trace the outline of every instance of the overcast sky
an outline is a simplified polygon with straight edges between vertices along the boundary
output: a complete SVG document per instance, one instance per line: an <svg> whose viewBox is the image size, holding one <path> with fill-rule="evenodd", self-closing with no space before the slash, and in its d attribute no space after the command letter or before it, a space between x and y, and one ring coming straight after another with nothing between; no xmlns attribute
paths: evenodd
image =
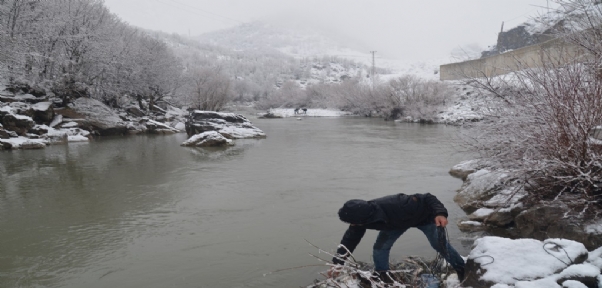
<svg viewBox="0 0 602 288"><path fill-rule="evenodd" d="M259 20L285 24L307 25L339 38L353 40L370 50L375 50L384 55L404 60L421 60L446 58L454 48L478 45L485 48L495 43L503 21L505 30L516 26L534 16L546 12L547 5L553 6L552 0L104 0L110 10L132 25L155 30L195 35L211 31L232 27L247 22Z"/></svg>

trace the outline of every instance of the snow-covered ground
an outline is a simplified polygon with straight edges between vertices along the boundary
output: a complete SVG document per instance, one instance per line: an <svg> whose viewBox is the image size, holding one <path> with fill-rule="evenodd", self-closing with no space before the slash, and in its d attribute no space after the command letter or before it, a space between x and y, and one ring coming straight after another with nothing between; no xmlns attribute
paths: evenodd
<svg viewBox="0 0 602 288"><path fill-rule="evenodd" d="M268 111L272 113L276 116L279 116L284 118L287 117L333 117L348 116L352 116L352 113L349 112L330 109L320 109L308 108L306 113L300 110L301 114L295 114L294 109L290 108L274 108Z"/></svg>
<svg viewBox="0 0 602 288"><path fill-rule="evenodd" d="M477 240L467 260L480 264L483 270L475 271L482 280L496 284L491 288L507 288L511 287L522 288L591 287L573 279L597 279L597 287L602 287L602 247L590 252L586 250L583 244L574 241L563 239L549 239L542 241L531 239L513 239L489 236ZM582 262L576 263L579 258Z"/></svg>

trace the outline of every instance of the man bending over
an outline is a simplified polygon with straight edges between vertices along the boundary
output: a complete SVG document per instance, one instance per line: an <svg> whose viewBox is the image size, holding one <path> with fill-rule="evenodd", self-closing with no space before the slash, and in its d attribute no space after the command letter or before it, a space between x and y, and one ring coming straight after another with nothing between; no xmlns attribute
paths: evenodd
<svg viewBox="0 0 602 288"><path fill-rule="evenodd" d="M367 201L354 199L346 202L338 212L340 220L350 224L341 241L341 245L345 246L347 250L343 247L338 247L337 256L332 259L334 264L343 264L348 250L352 253L368 229L380 231L373 247L373 259L375 266L375 271L379 273L381 280L388 283L393 282L386 273L389 269L389 257L390 249L398 238L407 230L413 227L422 231L433 248L444 256L445 260L456 270L459 279L463 282L465 262L457 251L445 239L446 253L444 248L440 246L436 227L444 227L448 224L447 215L447 210L441 202L430 193L409 195L401 193ZM330 269L329 275L333 276L334 270Z"/></svg>

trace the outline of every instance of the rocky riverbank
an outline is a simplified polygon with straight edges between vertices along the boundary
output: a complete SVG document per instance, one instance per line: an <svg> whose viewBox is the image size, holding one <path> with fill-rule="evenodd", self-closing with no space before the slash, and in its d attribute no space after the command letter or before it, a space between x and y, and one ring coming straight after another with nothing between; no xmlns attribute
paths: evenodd
<svg viewBox="0 0 602 288"><path fill-rule="evenodd" d="M573 240L584 244L586 248L593 249L602 246L602 217L588 217L583 213L576 213L571 211L566 199L559 199L555 201L543 201L536 203L528 203L524 201L526 194L521 185L521 180L510 171L495 170L480 164L475 160L460 163L450 170L450 174L456 177L462 178L464 182L454 200L468 215L468 219L461 220L458 224L459 228L464 231L476 231L480 230L499 235L514 238L532 238L542 240L548 238L563 238ZM593 211L594 215L599 214Z"/></svg>
<svg viewBox="0 0 602 288"><path fill-rule="evenodd" d="M565 239L552 238L541 241L533 239L518 239L514 240L506 238L488 236L476 240L472 250L466 258L465 280L460 282L452 268L444 266L438 268L433 278L432 269L438 266L427 260L413 257L394 263L390 275L395 283L384 283L378 278L371 277L373 266L363 263L350 263L337 267L341 274L333 278L328 278L317 282L307 288L325 288L338 287L359 288L382 287L425 287L424 279L429 279L440 287L453 288L465 287L484 288L597 288L602 286L602 247L590 251L581 243Z"/></svg>
<svg viewBox="0 0 602 288"><path fill-rule="evenodd" d="M51 144L59 143L88 141L95 136L125 135L145 133L154 134L169 134L183 132L185 112L164 102L155 103L151 109L140 109L140 104L148 108L148 103L123 103L120 108L112 108L99 101L90 98L80 97L65 105L61 99L45 89L38 86L31 87L27 84L15 84L9 87L0 86L0 149L39 149Z"/></svg>

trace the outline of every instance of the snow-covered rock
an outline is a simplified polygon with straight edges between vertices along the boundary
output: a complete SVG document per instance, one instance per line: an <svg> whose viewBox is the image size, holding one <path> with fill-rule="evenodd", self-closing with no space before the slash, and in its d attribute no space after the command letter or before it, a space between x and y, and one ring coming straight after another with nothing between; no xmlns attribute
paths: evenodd
<svg viewBox="0 0 602 288"><path fill-rule="evenodd" d="M478 170L479 165L478 164L478 160L468 160L460 163L452 167L449 173L451 176L459 178L463 180L466 180L466 178L469 174L473 173L477 170Z"/></svg>
<svg viewBox="0 0 602 288"><path fill-rule="evenodd" d="M152 120L149 119L146 123L146 127L147 127L149 133L158 134L172 134L180 132L180 130L173 128L168 125L167 124Z"/></svg>
<svg viewBox="0 0 602 288"><path fill-rule="evenodd" d="M181 109L172 106L168 106L166 110L165 117L167 121L171 121L175 119L181 119L185 117L186 113L186 112Z"/></svg>
<svg viewBox="0 0 602 288"><path fill-rule="evenodd" d="M49 125L50 127L54 127L61 123L63 120L63 116L59 114L57 114L50 123Z"/></svg>
<svg viewBox="0 0 602 288"><path fill-rule="evenodd" d="M54 117L54 111L52 107L52 102L40 102L31 106L31 107L33 111L33 118L35 122L39 124L43 124L48 123L52 121Z"/></svg>
<svg viewBox="0 0 602 288"><path fill-rule="evenodd" d="M187 134L190 136L209 131L215 131L230 139L255 138L265 138L266 136L264 132L255 126L245 117L239 114L197 110L190 113L185 124Z"/></svg>
<svg viewBox="0 0 602 288"><path fill-rule="evenodd" d="M77 142L89 142L90 132L79 128L74 127L70 128L62 128L56 129L46 126L48 132L44 136L52 143Z"/></svg>
<svg viewBox="0 0 602 288"><path fill-rule="evenodd" d="M509 176L507 173L499 171L493 171L486 169L481 169L467 176L466 180L454 198L454 200L460 207L466 211L472 212L480 208L481 203L490 199L496 195L498 191L504 188L504 184L509 180Z"/></svg>
<svg viewBox="0 0 602 288"><path fill-rule="evenodd" d="M50 143L44 139L32 139L22 136L18 136L20 137L5 139L0 139L0 150L3 149L41 149L46 147Z"/></svg>
<svg viewBox="0 0 602 288"><path fill-rule="evenodd" d="M110 108L100 101L89 98L82 97L75 100L70 107L64 110L57 110L56 112L70 118L78 123L78 127L84 128L95 134L103 136L108 135L123 135L127 133L126 125L115 111ZM81 118L77 119L79 115Z"/></svg>
<svg viewBox="0 0 602 288"><path fill-rule="evenodd" d="M198 134L194 135L180 145L182 146L186 146L207 147L217 147L234 145L232 140L226 138L219 133L215 131L208 131Z"/></svg>
<svg viewBox="0 0 602 288"><path fill-rule="evenodd" d="M572 240L554 238L541 241L533 239L512 239L497 237L484 237L476 240L472 250L468 256L466 267L466 280L461 284L465 287L494 287L498 288L505 287L541 287L551 288L556 287L560 288L565 282L570 281L567 285L579 285L575 282L583 283L587 287L598 287L602 285L599 281L600 267L593 264L599 257L599 249L589 253L583 244Z"/></svg>
<svg viewBox="0 0 602 288"><path fill-rule="evenodd" d="M470 232L481 231L485 229L485 227L482 222L469 220L470 221L462 220L457 223L458 228L462 231L465 232Z"/></svg>
<svg viewBox="0 0 602 288"><path fill-rule="evenodd" d="M0 108L0 124L3 124L4 129L13 131L20 135L24 136L35 124L32 118L24 115L16 114L11 106L4 106Z"/></svg>
<svg viewBox="0 0 602 288"><path fill-rule="evenodd" d="M185 131L185 124L183 122L179 122L179 120L174 126L174 128L181 132Z"/></svg>

